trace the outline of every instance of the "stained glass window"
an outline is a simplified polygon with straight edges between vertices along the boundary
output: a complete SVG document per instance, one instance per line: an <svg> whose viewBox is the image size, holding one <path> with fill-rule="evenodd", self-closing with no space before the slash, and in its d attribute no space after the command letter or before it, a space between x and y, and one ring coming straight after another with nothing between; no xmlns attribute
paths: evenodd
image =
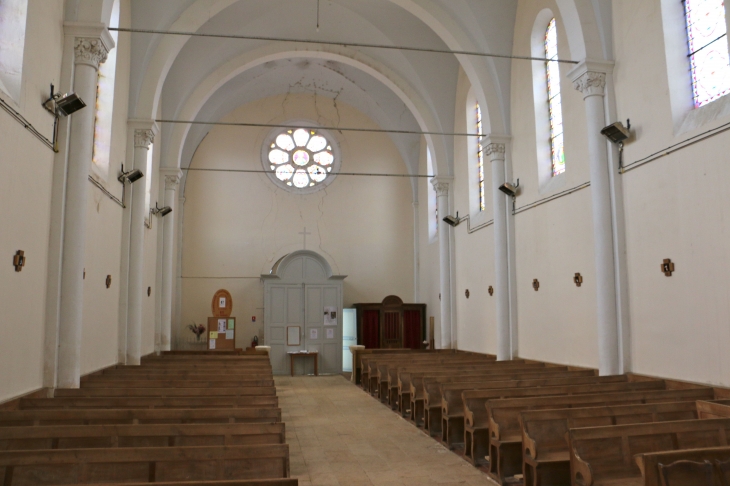
<svg viewBox="0 0 730 486"><path fill-rule="evenodd" d="M302 189L315 186L323 182L330 176L335 159L331 143L322 135L315 130L302 128L294 130L286 130L279 134L271 144L268 153L268 160L271 170L275 172L276 178L291 187Z"/></svg>
<svg viewBox="0 0 730 486"><path fill-rule="evenodd" d="M565 172L565 160L563 130L562 103L560 84L560 76L558 59L557 36L556 20L553 18L548 25L545 36L545 55L548 60L546 63L546 70L549 110L552 171L552 175L555 176Z"/></svg>
<svg viewBox="0 0 730 486"><path fill-rule="evenodd" d="M117 49L112 49L108 54L107 61L100 65L98 76L94 137L92 160L95 166L104 178L108 175L110 159L115 83ZM116 0L113 4L110 27L119 27L120 1ZM118 32L112 30L110 33L116 45L118 41Z"/></svg>
<svg viewBox="0 0 730 486"><path fill-rule="evenodd" d="M480 137L475 137L477 141L477 162L478 176L477 174L479 197L479 211L485 211L485 192L484 169L483 147L482 142L483 129L482 120L482 112L479 104L477 102L476 107L476 132Z"/></svg>
<svg viewBox="0 0 730 486"><path fill-rule="evenodd" d="M724 0L684 0L688 39L694 101L696 107L700 107L725 95L730 92L730 70Z"/></svg>

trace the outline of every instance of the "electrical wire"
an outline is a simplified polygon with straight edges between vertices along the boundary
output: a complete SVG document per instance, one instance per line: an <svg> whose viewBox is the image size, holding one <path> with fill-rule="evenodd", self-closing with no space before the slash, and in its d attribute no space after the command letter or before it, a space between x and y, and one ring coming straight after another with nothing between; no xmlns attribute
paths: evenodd
<svg viewBox="0 0 730 486"><path fill-rule="evenodd" d="M4 99L0 98L0 107L4 109L8 114L25 128L45 145L53 151L57 153L58 151L55 147L53 142L46 137L38 130L20 113L11 107ZM56 130L56 125L54 125L54 134Z"/></svg>
<svg viewBox="0 0 730 486"><path fill-rule="evenodd" d="M154 121L158 123L179 124L200 125L223 126L253 127L276 128L292 129L307 128L346 132L384 133L414 135L432 135L443 136L466 137L481 137L485 136L475 133L438 132L430 131L406 130L384 129L368 128L346 127L303 127L300 125L276 124L235 122L212 122L188 120L157 119Z"/></svg>
<svg viewBox="0 0 730 486"><path fill-rule="evenodd" d="M409 174L398 174L376 173L363 173L341 172L333 172L327 174L334 176L351 176L374 177L385 177L408 178L432 178L437 177L434 175L427 175L417 174L413 175ZM255 174L259 173L270 174L276 174L276 171L259 169L225 169L203 168L181 168L181 170L191 172L210 172L233 173L248 173Z"/></svg>
<svg viewBox="0 0 730 486"><path fill-rule="evenodd" d="M687 147L718 134L727 131L730 127L730 123L727 123L706 131L670 146L664 149L624 166L618 172L622 174L677 151Z"/></svg>
<svg viewBox="0 0 730 486"><path fill-rule="evenodd" d="M281 38L266 36L252 36L225 34L217 34L164 30L129 28L111 28L107 30L120 32L199 37L278 42L330 45L344 47L354 47L429 53L440 54L447 54L505 59L510 59L573 64L578 64L578 61L561 59L551 59L536 57L495 54L470 51L425 48L402 46L394 46L381 44L336 42L330 41L302 39Z"/></svg>
<svg viewBox="0 0 730 486"><path fill-rule="evenodd" d="M513 215L515 215L546 203L573 193L588 187L592 184L590 181L584 183L572 188L552 195L525 205L519 208L513 209Z"/></svg>

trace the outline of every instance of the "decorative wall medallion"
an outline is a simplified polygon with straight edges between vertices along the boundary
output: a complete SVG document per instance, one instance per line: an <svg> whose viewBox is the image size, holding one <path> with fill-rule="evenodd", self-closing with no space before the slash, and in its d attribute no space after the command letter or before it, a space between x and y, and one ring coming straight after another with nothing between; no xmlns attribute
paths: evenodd
<svg viewBox="0 0 730 486"><path fill-rule="evenodd" d="M439 293L439 301L441 301L441 293Z"/></svg>
<svg viewBox="0 0 730 486"><path fill-rule="evenodd" d="M83 270L83 274L82 279L86 280L85 279L86 273L85 268Z"/></svg>
<svg viewBox="0 0 730 486"><path fill-rule="evenodd" d="M662 264L661 267L661 271L668 277L672 276L672 275L675 270L675 266L674 262L671 261L671 259L664 259Z"/></svg>
<svg viewBox="0 0 730 486"><path fill-rule="evenodd" d="M577 287L581 287L581 286L583 282L583 278L581 274L579 273L575 273L573 280Z"/></svg>
<svg viewBox="0 0 730 486"><path fill-rule="evenodd" d="M467 289L466 288L465 295L467 299L470 297L470 291Z"/></svg>
<svg viewBox="0 0 730 486"><path fill-rule="evenodd" d="M111 275L107 275L106 278L105 282L107 290L109 288L110 288L112 282L112 278Z"/></svg>
<svg viewBox="0 0 730 486"><path fill-rule="evenodd" d="M20 250L18 250L14 256L13 259L13 263L16 272L21 272L26 263L26 259L24 255L24 251Z"/></svg>
<svg viewBox="0 0 730 486"><path fill-rule="evenodd" d="M148 298L151 294L151 287L148 287L147 292Z"/></svg>
<svg viewBox="0 0 730 486"><path fill-rule="evenodd" d="M493 286L489 286L488 291L489 295L492 296L493 296L494 292L494 290Z"/></svg>
<svg viewBox="0 0 730 486"><path fill-rule="evenodd" d="M538 291L540 286L538 279L534 279L532 285L532 286L535 291Z"/></svg>

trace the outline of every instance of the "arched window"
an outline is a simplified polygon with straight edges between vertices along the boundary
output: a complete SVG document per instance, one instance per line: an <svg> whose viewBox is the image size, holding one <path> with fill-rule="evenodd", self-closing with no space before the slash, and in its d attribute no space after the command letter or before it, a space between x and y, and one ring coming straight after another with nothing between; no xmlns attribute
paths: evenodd
<svg viewBox="0 0 730 486"><path fill-rule="evenodd" d="M154 158L154 143L149 145L147 153L146 170L144 173L145 191L145 203L146 213L145 218L147 226L151 228L150 214L149 210L151 207L151 199Z"/></svg>
<svg viewBox="0 0 730 486"><path fill-rule="evenodd" d="M723 0L684 0L685 14L691 68L694 103L695 107L700 107L730 93L730 57L728 53L726 14Z"/></svg>
<svg viewBox="0 0 730 486"><path fill-rule="evenodd" d="M553 177L566 171L565 160L563 130L562 101L561 95L559 63L557 61L558 57L557 34L556 19L552 18L548 24L545 34L544 45L545 56L547 60L545 65L550 127L550 136L552 171Z"/></svg>
<svg viewBox="0 0 730 486"><path fill-rule="evenodd" d="M108 176L111 152L111 141L113 117L117 52L116 48L109 52L105 63L101 64L98 75L94 140L92 160L97 173L104 179ZM120 4L119 0L114 0L109 27L119 27ZM118 31L109 31L116 45L118 41Z"/></svg>
<svg viewBox="0 0 730 486"><path fill-rule="evenodd" d="M475 137L477 149L476 155L477 159L477 177L479 200L479 210L480 212L485 210L485 189L484 166L484 161L482 139L483 132L482 115L481 109L478 102L476 105L476 132L479 136Z"/></svg>
<svg viewBox="0 0 730 486"><path fill-rule="evenodd" d="M21 93L24 50L27 10L27 0L0 0L0 89L14 100L19 102Z"/></svg>

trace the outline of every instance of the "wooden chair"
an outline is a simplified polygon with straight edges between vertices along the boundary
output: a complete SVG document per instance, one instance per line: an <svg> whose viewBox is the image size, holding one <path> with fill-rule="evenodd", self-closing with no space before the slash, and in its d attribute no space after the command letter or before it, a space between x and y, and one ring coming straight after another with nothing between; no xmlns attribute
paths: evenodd
<svg viewBox="0 0 730 486"><path fill-rule="evenodd" d="M713 466L709 461L697 462L685 460L681 460L668 465L658 464L662 486L715 486L713 475Z"/></svg>

